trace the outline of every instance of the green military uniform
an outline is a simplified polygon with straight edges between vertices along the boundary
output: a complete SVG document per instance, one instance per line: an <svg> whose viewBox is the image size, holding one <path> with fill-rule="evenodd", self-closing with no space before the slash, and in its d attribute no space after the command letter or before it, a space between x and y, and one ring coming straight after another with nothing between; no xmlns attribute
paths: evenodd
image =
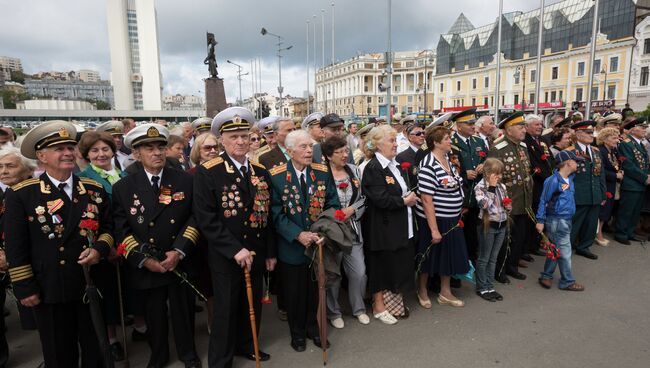
<svg viewBox="0 0 650 368"><path fill-rule="evenodd" d="M507 261L505 265L506 273L519 279L524 279L525 275L518 273L519 257L527 251L528 234L530 226L530 221L527 211L531 209L532 201L532 180L529 175L530 163L526 144L522 142L516 142L504 134L502 139L495 143L488 153L488 157L497 158L505 164L502 181L506 186L508 195L512 200L512 209L511 213L512 223L510 227L510 247L502 246L497 262L496 280L502 282L504 276L500 272L507 253ZM511 126L524 124L523 112L516 112L499 123L499 129L506 129Z"/></svg>
<svg viewBox="0 0 650 368"><path fill-rule="evenodd" d="M615 239L625 244L629 244L629 240L633 240L633 232L639 220L642 207L644 202L647 178L650 171L648 154L642 144L630 135L619 144L618 148L619 156L624 158L621 164L624 176L621 186L621 190L620 201L616 218L616 230ZM635 121L625 126L627 127L637 121Z"/></svg>
<svg viewBox="0 0 650 368"><path fill-rule="evenodd" d="M576 212L573 218L571 233L571 243L578 253L583 252L588 252L590 247L593 243L597 232L598 218L601 204L606 198L606 183L599 151L595 146L580 146L577 142L575 146L568 147L567 150L574 152L578 156L585 159L577 162L577 170L574 177L575 195ZM581 123L589 123L587 121Z"/></svg>

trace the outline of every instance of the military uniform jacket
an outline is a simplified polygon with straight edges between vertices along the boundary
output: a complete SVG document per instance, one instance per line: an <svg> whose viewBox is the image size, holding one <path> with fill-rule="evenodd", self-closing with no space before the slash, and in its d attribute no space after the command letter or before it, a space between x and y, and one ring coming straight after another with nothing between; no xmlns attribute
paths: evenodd
<svg viewBox="0 0 650 368"><path fill-rule="evenodd" d="M546 143L540 138L539 143L527 132L524 141L526 144L530 161L530 174L533 180L533 194L535 202L538 201L543 189L544 182L548 177L552 175L555 167L554 159Z"/></svg>
<svg viewBox="0 0 650 368"><path fill-rule="evenodd" d="M199 166L195 175L194 188L195 188L194 213L201 232L207 240L211 267L225 273L241 273L241 269L234 260L234 255L244 248L257 253L253 260L253 271L264 271L265 259L276 257L275 244L270 217L270 178L266 169L261 165L249 162L248 167L248 178L244 178L241 172L224 152L220 157L208 161Z"/></svg>
<svg viewBox="0 0 650 368"><path fill-rule="evenodd" d="M272 190L271 212L275 228L278 235L278 257L282 262L294 265L301 265L307 263L311 260L304 255L305 247L296 240L301 231L309 231L310 227L318 218L321 212L330 208L341 208L336 188L332 177L326 165L315 163L306 168L306 183L308 195L305 199L301 194L299 179L291 161L286 164L269 170L271 176Z"/></svg>
<svg viewBox="0 0 650 368"><path fill-rule="evenodd" d="M180 281L172 272L160 273L149 272L142 264L148 255L161 261L165 259L165 252L176 249L182 252L187 257L191 255L194 246L197 242L199 234L192 215L193 185L192 176L181 170L165 167L162 174L159 193L155 193L147 176L143 169L118 181L113 187L113 205L117 239L126 245L126 259L133 269L131 281L132 287L136 289L149 289ZM178 264L177 270L186 271L185 267L186 257Z"/></svg>
<svg viewBox="0 0 650 368"><path fill-rule="evenodd" d="M532 209L532 180L529 174L530 170L530 161L528 156L527 147L524 142L516 143L504 135L489 151L488 156L496 158L500 160L504 163L505 168L502 181L506 185L508 196L513 200L512 204L513 208L511 212L514 215L527 215L526 208Z"/></svg>
<svg viewBox="0 0 650 368"><path fill-rule="evenodd" d="M586 152L579 149L578 146L570 146L565 150L574 152L577 156L584 157L583 161L577 162L577 170L574 177L574 181L576 189L575 196L576 205L600 205L606 198L606 180L602 161L598 147L590 146L591 156Z"/></svg>
<svg viewBox="0 0 650 368"><path fill-rule="evenodd" d="M621 161L621 165L624 175L620 190L633 191L645 191L646 186L645 182L650 171L650 164L647 152L644 147L640 144L632 137L628 136L619 144L618 149L619 157Z"/></svg>
<svg viewBox="0 0 650 368"><path fill-rule="evenodd" d="M453 154L457 156L460 164L460 172L463 179L464 207L476 207L476 200L473 194L473 189L483 176L478 174L475 180L469 180L467 177L467 170L475 170L477 166L483 163L486 159L488 150L483 140L479 137L471 136L467 139L467 143L455 132L452 137L452 148Z"/></svg>
<svg viewBox="0 0 650 368"><path fill-rule="evenodd" d="M287 163L287 159L278 144L276 147L258 156L259 163L265 167L270 169L274 167Z"/></svg>
<svg viewBox="0 0 650 368"><path fill-rule="evenodd" d="M42 302L49 303L62 303L81 300L84 294L86 285L82 267L77 263L80 253L89 246L88 231L80 227L82 221L87 220L97 221L99 228L92 234L95 239L93 246L104 258L114 244L112 233L113 227L109 198L100 184L90 179L73 176L72 201L53 184L45 172L40 177L26 180L12 187L6 194L6 209L4 215L5 240L7 259L10 265L9 272L17 299L22 299L38 293Z"/></svg>

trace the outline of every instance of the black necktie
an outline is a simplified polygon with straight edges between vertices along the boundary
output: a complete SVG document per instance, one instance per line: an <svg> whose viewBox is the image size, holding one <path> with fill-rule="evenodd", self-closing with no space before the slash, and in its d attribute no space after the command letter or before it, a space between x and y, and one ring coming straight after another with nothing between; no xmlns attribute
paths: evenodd
<svg viewBox="0 0 650 368"><path fill-rule="evenodd" d="M248 171L246 166L241 166L240 170L243 178L247 181L248 181L248 174L247 176Z"/></svg>
<svg viewBox="0 0 650 368"><path fill-rule="evenodd" d="M59 183L57 187L63 196L63 199L65 203L69 203L70 202L70 198L67 193L66 194L65 188L67 185L67 183L63 182L61 183Z"/></svg>
<svg viewBox="0 0 650 368"><path fill-rule="evenodd" d="M151 179L152 184L152 188L154 191L154 193L158 193L159 191L159 176L152 176Z"/></svg>
<svg viewBox="0 0 650 368"><path fill-rule="evenodd" d="M307 185L305 179L305 174L301 174L300 177L300 182L301 190L303 198L307 199Z"/></svg>

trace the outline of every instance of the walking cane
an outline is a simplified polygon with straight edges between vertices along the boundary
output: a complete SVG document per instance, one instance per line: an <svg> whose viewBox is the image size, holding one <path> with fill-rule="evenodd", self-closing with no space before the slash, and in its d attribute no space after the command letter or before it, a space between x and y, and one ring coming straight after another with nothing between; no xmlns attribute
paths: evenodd
<svg viewBox="0 0 650 368"><path fill-rule="evenodd" d="M124 354L124 360L122 366L126 368L129 368L130 364L129 363L127 343L127 339L125 327L123 300L121 281L120 268L120 264L119 262L116 264L118 292L118 296L120 316L120 320L122 333Z"/></svg>
<svg viewBox="0 0 650 368"><path fill-rule="evenodd" d="M253 338L255 359L256 363L256 368L260 368L260 358L257 332L255 314L253 300L252 284L251 281L250 273L247 267L244 267L244 271L246 287L248 301L249 307L249 314L252 334ZM255 252L250 252L252 256L256 256Z"/></svg>

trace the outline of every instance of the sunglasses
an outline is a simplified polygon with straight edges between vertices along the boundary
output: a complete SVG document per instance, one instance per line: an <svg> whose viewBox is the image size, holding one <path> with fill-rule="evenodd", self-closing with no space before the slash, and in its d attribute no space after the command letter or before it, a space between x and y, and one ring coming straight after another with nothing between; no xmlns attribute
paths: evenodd
<svg viewBox="0 0 650 368"><path fill-rule="evenodd" d="M207 152L209 152L213 150L216 151L218 151L218 145L204 145L200 148L203 150Z"/></svg>
<svg viewBox="0 0 650 368"><path fill-rule="evenodd" d="M250 141L255 142L260 141L260 138L256 137L252 137L251 136Z"/></svg>
<svg viewBox="0 0 650 368"><path fill-rule="evenodd" d="M416 133L411 133L411 135L418 136L418 137L424 135L424 132L418 132Z"/></svg>

